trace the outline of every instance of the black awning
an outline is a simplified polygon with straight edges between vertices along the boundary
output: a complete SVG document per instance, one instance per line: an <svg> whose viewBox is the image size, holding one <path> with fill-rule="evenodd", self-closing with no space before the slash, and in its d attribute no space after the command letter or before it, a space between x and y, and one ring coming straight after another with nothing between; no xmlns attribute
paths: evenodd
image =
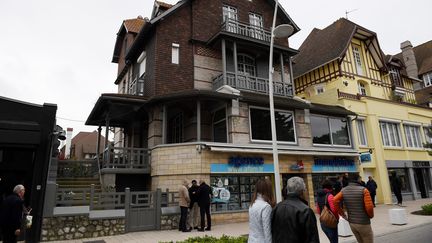
<svg viewBox="0 0 432 243"><path fill-rule="evenodd" d="M312 103L310 109L311 113L317 113L321 114L332 115L347 116L349 115L356 116L357 114L341 106L335 105L326 105L314 103Z"/></svg>

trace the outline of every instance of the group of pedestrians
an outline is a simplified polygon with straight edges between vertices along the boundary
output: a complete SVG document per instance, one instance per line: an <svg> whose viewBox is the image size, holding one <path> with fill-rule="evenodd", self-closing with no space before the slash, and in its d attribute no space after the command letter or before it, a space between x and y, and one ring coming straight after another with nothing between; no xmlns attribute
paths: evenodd
<svg viewBox="0 0 432 243"><path fill-rule="evenodd" d="M293 177L287 180L285 199L276 205L273 195L272 188L272 183L267 179L259 180L256 185L249 210L249 243L260 242L303 242L319 242L319 237L316 216L305 199L306 187L303 179L299 177ZM361 177L357 174L350 174L344 179L345 175L340 178L340 188L329 180L325 180L322 184L322 189L317 191L317 211L320 215L323 211L330 211L334 218L335 224L328 224L327 221L320 220L321 228L330 241L332 243L338 242L338 237L337 224L340 216L349 222L350 227L358 242L373 242L373 235L370 220L374 215L374 206L369 190L362 186ZM373 179L369 178L370 184L372 184Z"/></svg>
<svg viewBox="0 0 432 243"><path fill-rule="evenodd" d="M192 180L192 184L189 188L189 183L187 180L183 180L183 184L179 187L179 198L180 214L179 231L185 232L189 232L196 228L199 231L210 231L211 227L210 202L212 194L212 191L210 186L206 184L204 180L200 180L198 185L196 180ZM198 226L198 211L200 215L200 223ZM207 221L207 228L205 226Z"/></svg>

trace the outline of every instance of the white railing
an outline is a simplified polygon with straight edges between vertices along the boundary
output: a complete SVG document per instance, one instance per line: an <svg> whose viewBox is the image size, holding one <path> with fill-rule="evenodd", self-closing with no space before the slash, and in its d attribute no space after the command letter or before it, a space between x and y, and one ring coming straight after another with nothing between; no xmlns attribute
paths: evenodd
<svg viewBox="0 0 432 243"><path fill-rule="evenodd" d="M216 90L224 85L228 85L236 89L249 91L268 94L269 88L269 84L268 79L252 76L241 74L237 74L230 72L226 72L226 83L224 83L224 79L222 74L216 77L213 81L213 89ZM273 83L273 91L274 95L289 97L293 95L292 86L290 83L287 83L275 81Z"/></svg>
<svg viewBox="0 0 432 243"><path fill-rule="evenodd" d="M227 19L222 25L222 30L228 32L237 34L260 40L267 42L270 42L271 37L270 32L271 31L266 30L259 26L256 26L245 23L243 23L233 19Z"/></svg>

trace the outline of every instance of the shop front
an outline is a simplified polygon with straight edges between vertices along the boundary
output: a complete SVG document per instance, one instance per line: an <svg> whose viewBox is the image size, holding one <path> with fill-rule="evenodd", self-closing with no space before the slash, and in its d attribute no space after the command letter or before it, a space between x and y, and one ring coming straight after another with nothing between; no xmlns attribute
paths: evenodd
<svg viewBox="0 0 432 243"><path fill-rule="evenodd" d="M312 169L312 180L314 192L321 188L322 182L327 179L332 181L334 184L338 179L338 177L346 173L358 173L355 161L353 158L339 158L335 157L331 158L325 157L316 157L313 164Z"/></svg>
<svg viewBox="0 0 432 243"><path fill-rule="evenodd" d="M395 172L397 177L401 180L401 187L402 195L404 200L413 200L421 198L428 198L432 197L432 169L430 161L386 161L387 168L390 182L392 179L392 172ZM393 202L395 201L395 197L392 189Z"/></svg>
<svg viewBox="0 0 432 243"><path fill-rule="evenodd" d="M273 164L268 164L264 163L264 158L258 156L252 157L231 156L226 164L216 164L212 163L210 166L210 185L213 189L213 194L211 210L213 212L220 212L247 211L250 205L256 182L260 179L266 178L273 179L274 168Z"/></svg>

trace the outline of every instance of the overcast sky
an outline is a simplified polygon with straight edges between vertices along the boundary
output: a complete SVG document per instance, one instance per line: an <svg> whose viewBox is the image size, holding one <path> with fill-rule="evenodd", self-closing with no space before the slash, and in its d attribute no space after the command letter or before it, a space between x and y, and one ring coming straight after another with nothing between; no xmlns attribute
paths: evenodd
<svg viewBox="0 0 432 243"><path fill-rule="evenodd" d="M57 123L64 128L73 127L75 136L79 131L93 131L97 127L87 127L83 124L101 93L117 92L115 81L118 65L111 63L116 35L124 19L134 18L139 15L150 17L153 4L152 0L31 0L24 1L10 0L0 0L0 96L16 99L38 104L53 103L58 104ZM345 15L345 11L353 11L347 15L350 20L377 33L381 47L386 54L395 54L399 52L400 42L410 40L414 46L432 39L431 18L432 0L413 0L409 1L393 0L371 0L355 1L347 0L307 1L279 0L282 5L297 25L301 28L300 32L290 38L291 47L298 48L313 28L324 28ZM167 0L168 3L174 3L178 1Z"/></svg>

